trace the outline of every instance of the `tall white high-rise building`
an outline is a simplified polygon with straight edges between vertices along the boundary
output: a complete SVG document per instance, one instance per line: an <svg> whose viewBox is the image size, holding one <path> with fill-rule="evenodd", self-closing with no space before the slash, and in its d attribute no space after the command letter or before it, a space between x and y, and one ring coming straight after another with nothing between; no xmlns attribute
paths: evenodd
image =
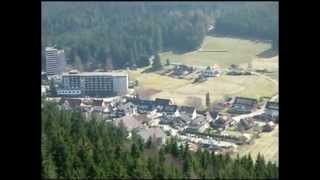
<svg viewBox="0 0 320 180"><path fill-rule="evenodd" d="M65 64L65 57L64 50L59 50L53 47L46 47L46 71L48 75L52 75L61 74L64 72Z"/></svg>

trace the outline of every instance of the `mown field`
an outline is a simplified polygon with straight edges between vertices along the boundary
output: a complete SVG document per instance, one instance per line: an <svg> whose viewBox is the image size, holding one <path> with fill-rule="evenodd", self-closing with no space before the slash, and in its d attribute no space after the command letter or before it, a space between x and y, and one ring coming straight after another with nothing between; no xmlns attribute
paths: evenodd
<svg viewBox="0 0 320 180"><path fill-rule="evenodd" d="M251 65L252 63L252 69L255 70L260 69L265 69L269 71L269 73L264 73L264 75L268 76L276 80L278 80L279 68L279 57L277 56L273 56L275 57L265 58L258 58L258 57L253 59ZM246 68L248 67L248 63L244 63L240 65L242 68Z"/></svg>
<svg viewBox="0 0 320 180"><path fill-rule="evenodd" d="M262 96L271 96L277 93L277 85L273 82L261 76L225 76L225 75L218 77L214 78L210 78L209 80L199 84L192 84L192 80L177 79L166 76L164 76L154 73L140 73L143 71L141 70L130 70L129 73L130 79L135 79L139 81L139 87L141 88L158 90L162 91L153 95L153 97L168 98L173 99L176 104L181 105L185 104L186 98L193 96L198 97L202 99L203 106L205 102L205 95L208 91L211 97L211 101L221 100L226 96L242 96L249 97L258 98Z"/></svg>
<svg viewBox="0 0 320 180"><path fill-rule="evenodd" d="M254 58L259 54L269 49L272 46L268 43L256 41L227 37L219 37L207 36L204 41L201 51L195 51L182 54L176 54L172 52L166 52L159 54L164 64L167 58L172 62L180 62L193 65L197 65L206 66L216 64L218 64L223 67L227 67L232 64L241 64L250 62ZM228 52L200 52L203 51L216 51L222 50L226 50Z"/></svg>
<svg viewBox="0 0 320 180"><path fill-rule="evenodd" d="M278 143L279 135L279 131L277 126L272 132L266 133L262 133L260 134L260 138L256 139L254 144L251 145L239 146L239 155L241 156L250 153L253 158L256 158L258 154L259 153L260 153L264 156L266 160L273 161L278 163L278 153L279 153L278 149L279 145Z"/></svg>

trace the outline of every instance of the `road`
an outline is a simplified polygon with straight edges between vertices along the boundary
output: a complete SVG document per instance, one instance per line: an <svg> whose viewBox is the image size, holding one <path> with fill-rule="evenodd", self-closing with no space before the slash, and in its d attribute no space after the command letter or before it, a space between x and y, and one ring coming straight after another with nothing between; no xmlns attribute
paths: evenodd
<svg viewBox="0 0 320 180"><path fill-rule="evenodd" d="M238 122L242 119L257 116L255 115L259 115L263 113L264 111L261 109L258 110L253 112L249 114L245 114L233 117L233 121L234 119L237 123Z"/></svg>

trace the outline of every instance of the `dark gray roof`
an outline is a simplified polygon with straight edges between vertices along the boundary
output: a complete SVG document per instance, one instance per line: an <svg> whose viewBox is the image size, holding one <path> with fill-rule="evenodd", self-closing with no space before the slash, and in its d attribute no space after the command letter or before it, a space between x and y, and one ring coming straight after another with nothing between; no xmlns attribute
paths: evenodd
<svg viewBox="0 0 320 180"><path fill-rule="evenodd" d="M278 110L279 110L279 103L277 102L273 102L269 101L268 103L267 101L266 107L267 109Z"/></svg>
<svg viewBox="0 0 320 180"><path fill-rule="evenodd" d="M181 106L179 110L181 112L191 114L194 112L195 108L190 106Z"/></svg>
<svg viewBox="0 0 320 180"><path fill-rule="evenodd" d="M168 105L164 107L163 112L172 113L174 113L177 109L178 108L177 105Z"/></svg>
<svg viewBox="0 0 320 180"><path fill-rule="evenodd" d="M158 105L166 106L169 105L170 101L171 100L167 99L156 98L155 100L155 104Z"/></svg>
<svg viewBox="0 0 320 180"><path fill-rule="evenodd" d="M253 106L253 105L257 104L257 100L252 98L237 97L236 96L234 103L235 104L237 104L249 106Z"/></svg>
<svg viewBox="0 0 320 180"><path fill-rule="evenodd" d="M185 113L180 113L180 116L176 119L181 119L182 121L187 122L192 121L192 118L190 117L191 116Z"/></svg>

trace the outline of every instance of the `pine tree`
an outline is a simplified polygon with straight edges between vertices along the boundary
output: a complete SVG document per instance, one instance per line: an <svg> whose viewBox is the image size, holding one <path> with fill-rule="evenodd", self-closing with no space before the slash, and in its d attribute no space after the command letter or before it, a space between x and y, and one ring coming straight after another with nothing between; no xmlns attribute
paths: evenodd
<svg viewBox="0 0 320 180"><path fill-rule="evenodd" d="M159 54L156 54L153 60L152 69L156 71L157 70L161 70L163 68L161 62Z"/></svg>
<svg viewBox="0 0 320 180"><path fill-rule="evenodd" d="M57 95L57 88L56 90L54 79L51 79L50 82L50 86L49 87L51 95L51 96L56 97Z"/></svg>
<svg viewBox="0 0 320 180"><path fill-rule="evenodd" d="M170 64L170 60L168 58L166 61L166 65L169 66Z"/></svg>
<svg viewBox="0 0 320 180"><path fill-rule="evenodd" d="M206 97L206 105L208 109L210 105L210 96L209 92L207 92Z"/></svg>
<svg viewBox="0 0 320 180"><path fill-rule="evenodd" d="M153 138L149 137L146 143L146 148L151 148L152 146L152 139Z"/></svg>
<svg viewBox="0 0 320 180"><path fill-rule="evenodd" d="M260 179L262 178L266 178L266 168L265 161L263 157L259 152L258 154L255 165L255 172L256 176L255 177Z"/></svg>

